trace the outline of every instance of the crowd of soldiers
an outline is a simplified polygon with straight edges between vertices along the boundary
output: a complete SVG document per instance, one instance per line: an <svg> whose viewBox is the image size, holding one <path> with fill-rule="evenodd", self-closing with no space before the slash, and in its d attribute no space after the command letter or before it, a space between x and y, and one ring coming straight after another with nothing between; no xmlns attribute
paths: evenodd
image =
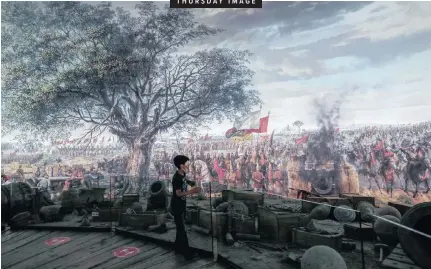
<svg viewBox="0 0 431 269"><path fill-rule="evenodd" d="M190 157L191 161L189 176L200 182L214 181L237 188L244 188L258 190L266 190L273 193L284 194L289 189L288 176L289 172L288 163L293 158L307 160L315 160L310 154L313 150L307 141L303 139L299 144L297 138L303 136L318 136L319 132L309 133L293 134L283 137L279 137L273 140L237 142L227 140L214 142L208 141L197 143L189 143L177 151ZM341 161L348 162L354 165L358 173L369 179L367 183L362 181L362 185L368 183L370 188L385 189L392 193L394 187L407 188L409 179L416 187L423 182L428 189L429 169L425 170L420 176L421 182L413 182L414 178L405 173L416 163L425 161L425 168L430 152L431 130L430 122L415 125L379 127L368 127L354 130L338 131L333 136L334 141L330 141L332 151L340 157ZM171 160L178 152L162 152L154 156L153 160L160 177L169 178L174 170Z"/></svg>
<svg viewBox="0 0 431 269"><path fill-rule="evenodd" d="M188 141L188 143L171 146L177 150L164 150L160 148L153 152L151 169L155 169L158 179L169 180L175 171L172 161L173 157L178 154L187 155L191 160L190 170L188 176L200 182L216 181L234 188L244 188L258 190L266 190L274 193L285 194L289 186L288 177L289 173L288 162L294 158L302 157L308 161L313 150L310 146L313 136L319 136L319 131L306 133L293 133L264 140L255 140L236 142L227 139L223 140ZM368 178L369 187L375 186L380 189L386 187L387 191L392 191L393 187L402 187L407 188L408 180L415 181L413 177L405 176L415 161L424 163L425 170L420 176L421 182L412 182L419 185L424 182L428 189L429 169L426 169L430 151L431 131L430 122L413 125L380 127L368 127L352 130L337 130L328 142L333 152L342 157L342 161L354 164L358 172ZM111 173L126 173L127 167L127 156L105 159L94 164L95 171ZM39 167L35 173L35 177L60 176L80 177L86 172L81 169L63 166L59 163L55 173L52 167L48 169ZM310 139L298 139L298 137L310 137ZM401 180L396 182L396 176Z"/></svg>

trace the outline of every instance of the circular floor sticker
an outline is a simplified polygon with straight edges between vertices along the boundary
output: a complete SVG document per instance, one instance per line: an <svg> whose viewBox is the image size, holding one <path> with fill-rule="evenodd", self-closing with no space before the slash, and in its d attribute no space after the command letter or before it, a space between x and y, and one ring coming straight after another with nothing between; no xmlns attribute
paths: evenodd
<svg viewBox="0 0 431 269"><path fill-rule="evenodd" d="M112 251L112 253L115 257L124 258L136 255L137 254L140 252L140 249L135 247L121 247L117 249Z"/></svg>
<svg viewBox="0 0 431 269"><path fill-rule="evenodd" d="M67 243L68 242L72 240L70 237L53 237L55 238L51 238L45 241L45 245L46 244L49 246L54 246Z"/></svg>

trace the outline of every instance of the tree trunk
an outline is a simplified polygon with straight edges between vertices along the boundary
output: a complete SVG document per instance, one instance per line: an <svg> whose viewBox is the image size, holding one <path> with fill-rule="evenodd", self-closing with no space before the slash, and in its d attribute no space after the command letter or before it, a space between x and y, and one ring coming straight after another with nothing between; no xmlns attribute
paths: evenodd
<svg viewBox="0 0 431 269"><path fill-rule="evenodd" d="M133 145L129 146L129 155L127 167L128 181L124 184L123 193L141 193L143 188L146 187L146 183L150 180L150 175L149 171L151 162L151 154L153 145L153 141L149 140L145 140L142 138L136 141Z"/></svg>

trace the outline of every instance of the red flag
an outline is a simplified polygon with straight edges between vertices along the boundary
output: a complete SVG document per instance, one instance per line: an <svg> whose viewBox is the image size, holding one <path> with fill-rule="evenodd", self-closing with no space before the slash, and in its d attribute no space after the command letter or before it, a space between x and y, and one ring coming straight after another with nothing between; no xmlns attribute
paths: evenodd
<svg viewBox="0 0 431 269"><path fill-rule="evenodd" d="M385 151L384 153L384 157L393 157L394 155L395 154L391 151Z"/></svg>
<svg viewBox="0 0 431 269"><path fill-rule="evenodd" d="M235 135L235 134L237 131L238 130L234 127L226 131L225 136L226 138L230 138Z"/></svg>
<svg viewBox="0 0 431 269"><path fill-rule="evenodd" d="M269 119L269 116L265 116L267 117L260 118L259 129L259 133L266 133L267 131Z"/></svg>
<svg viewBox="0 0 431 269"><path fill-rule="evenodd" d="M374 151L378 151L382 149L384 147L384 143L383 140L380 140L378 144L374 149Z"/></svg>
<svg viewBox="0 0 431 269"><path fill-rule="evenodd" d="M296 139L295 142L297 144L302 144L307 143L309 138L310 134L308 134L304 136Z"/></svg>

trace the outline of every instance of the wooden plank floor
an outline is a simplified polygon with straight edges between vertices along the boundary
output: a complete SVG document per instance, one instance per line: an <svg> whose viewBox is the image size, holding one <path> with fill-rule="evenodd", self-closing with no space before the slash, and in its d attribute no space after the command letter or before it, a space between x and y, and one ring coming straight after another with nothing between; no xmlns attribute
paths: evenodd
<svg viewBox="0 0 431 269"><path fill-rule="evenodd" d="M1 268L18 269L37 269L35 268L64 269L70 268L79 269L102 269L133 268L137 269L154 268L188 268L192 269L205 268L221 269L227 267L214 263L211 259L205 258L201 258L194 261L188 262L181 256L175 254L172 250L159 246L154 243L146 242L107 233L94 233L63 231L48 231L26 230L22 231L12 232L8 231L2 232L1 241ZM122 258L114 257L113 251L124 246L139 248L139 253L133 256ZM70 237L71 241L60 245L52 246L48 246L45 241L55 237Z"/></svg>
<svg viewBox="0 0 431 269"><path fill-rule="evenodd" d="M387 258L383 261L382 266L382 267L386 268L397 269L422 269L414 263L405 253L400 244L397 245L397 246Z"/></svg>
<svg viewBox="0 0 431 269"><path fill-rule="evenodd" d="M280 257L274 255L268 251L264 250L258 252L246 246L242 247L228 246L222 242L218 242L218 253L236 265L240 266L241 268L262 269L282 269L293 268L295 267L288 264L280 263ZM188 231L188 237L190 246L192 247L210 252L212 251L212 247L211 237L197 233L193 231ZM168 230L168 232L161 234L138 230L133 230L132 232L138 235L142 235L151 238L173 243L175 238L176 230ZM263 259L251 259L250 256L255 256L266 257ZM122 230L129 231L129 228L117 227L118 230ZM136 269L140 269L137 266Z"/></svg>

